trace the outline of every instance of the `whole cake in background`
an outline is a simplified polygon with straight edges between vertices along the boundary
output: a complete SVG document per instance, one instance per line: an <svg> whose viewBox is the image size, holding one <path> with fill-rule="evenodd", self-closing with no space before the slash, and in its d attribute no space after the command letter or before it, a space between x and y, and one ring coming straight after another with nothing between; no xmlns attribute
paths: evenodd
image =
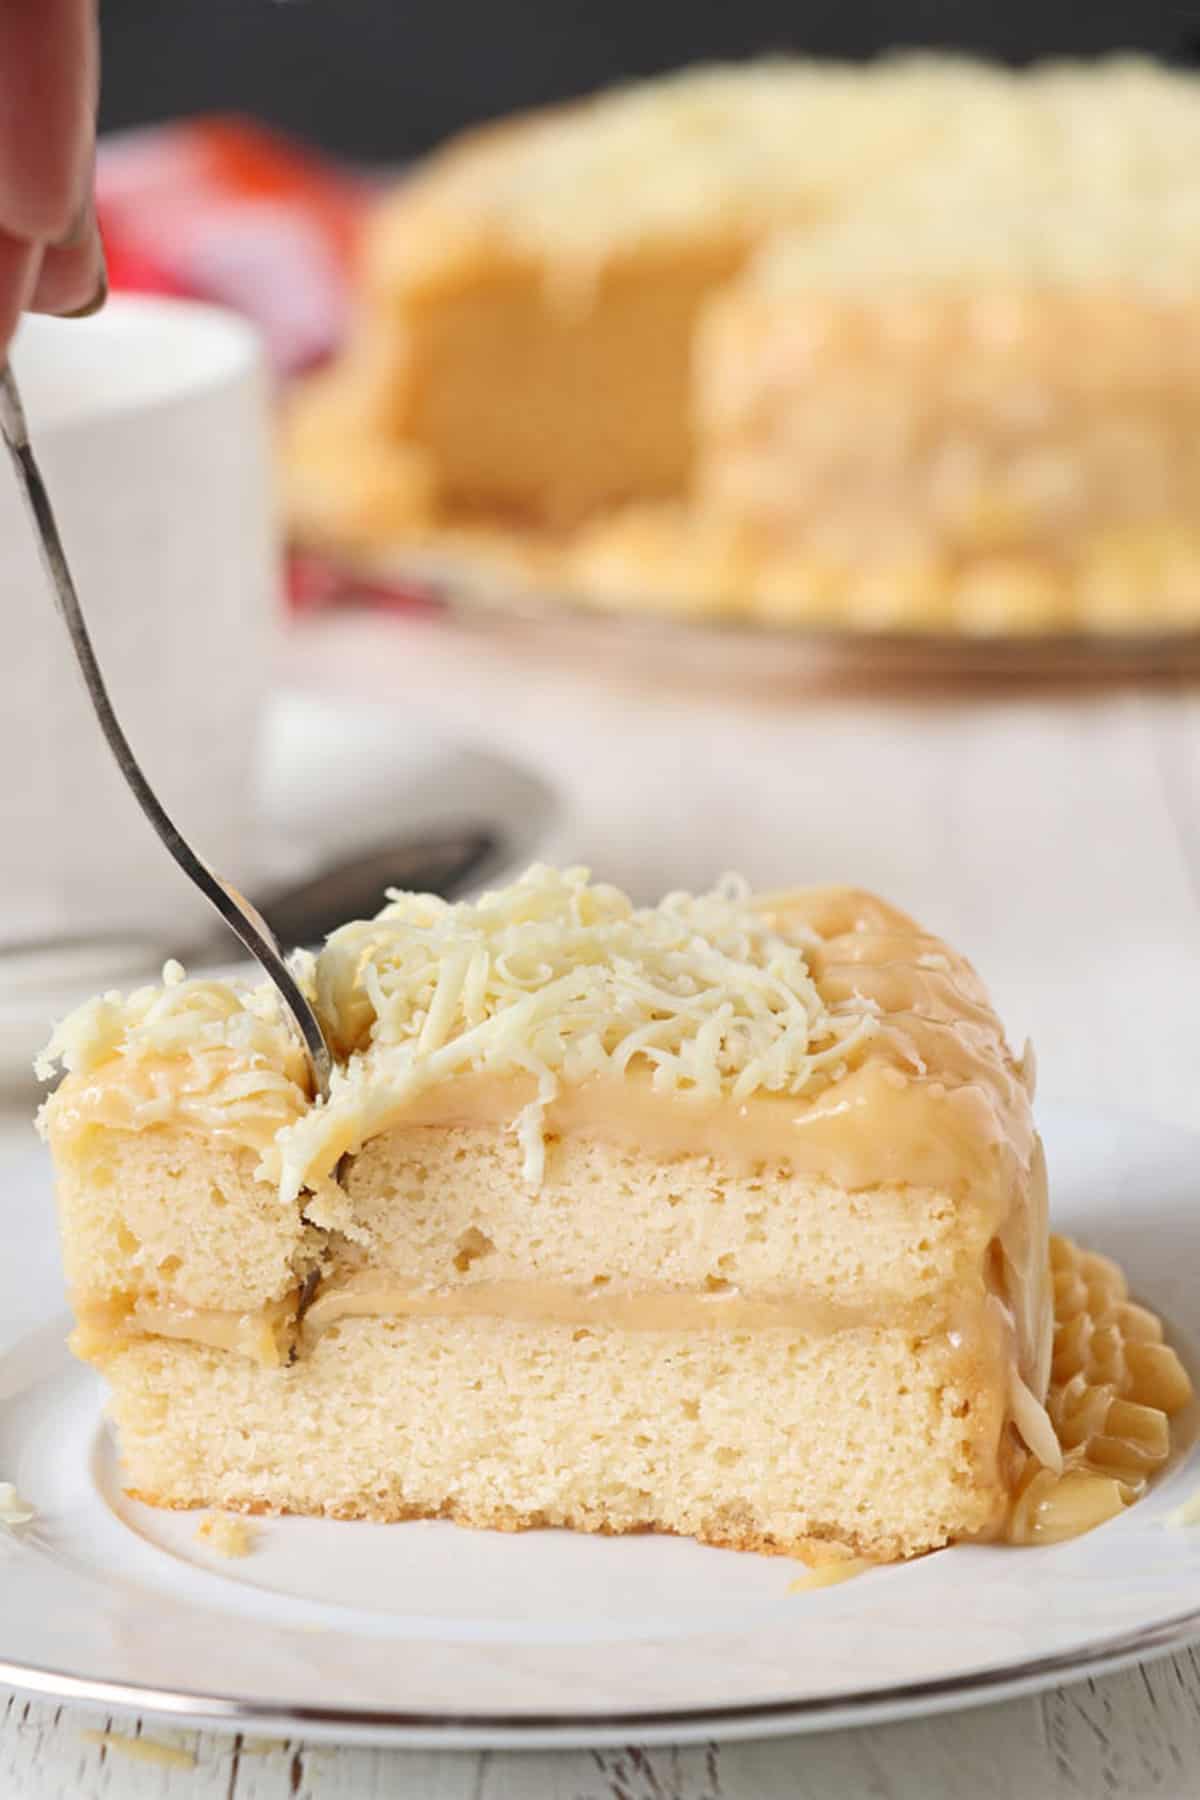
<svg viewBox="0 0 1200 1800"><path fill-rule="evenodd" d="M429 159L378 208L363 255L359 323L342 361L299 395L287 426L285 453L293 526L302 538L367 556L394 555L604 604L752 615L796 624L984 633L1194 628L1200 612L1200 82L1133 58L1014 71L928 55L854 66L783 61L697 69L472 132Z"/></svg>
<svg viewBox="0 0 1200 1800"><path fill-rule="evenodd" d="M541 1525L616 1533L654 1527L737 1548L889 1560L979 1535L1050 1541L1100 1522L1133 1501L1170 1451L1168 1416L1189 1398L1189 1381L1152 1314L1130 1302L1116 1267L1048 1235L1045 1168L1031 1113L1032 1066L1014 1057L971 965L888 904L848 889L752 896L738 882L643 909L579 871L536 867L511 886L459 904L406 894L297 962L338 1059L328 1101L316 1102L272 989L186 979L176 964L159 987L94 1000L57 1029L41 1071L69 1070L41 1115L56 1163L64 1258L78 1322L72 1345L106 1375L128 1488L154 1504L392 1519L435 1515L502 1530Z"/></svg>

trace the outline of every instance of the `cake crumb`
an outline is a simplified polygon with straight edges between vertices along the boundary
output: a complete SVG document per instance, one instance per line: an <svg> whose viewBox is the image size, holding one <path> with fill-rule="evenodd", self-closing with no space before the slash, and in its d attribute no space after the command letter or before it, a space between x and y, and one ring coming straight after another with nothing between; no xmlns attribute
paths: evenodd
<svg viewBox="0 0 1200 1800"><path fill-rule="evenodd" d="M807 1569L805 1573L790 1583L787 1592L792 1593L834 1585L859 1576L875 1565L867 1559L852 1557L844 1557L822 1561Z"/></svg>
<svg viewBox="0 0 1200 1800"><path fill-rule="evenodd" d="M36 1516L34 1508L20 1496L13 1484L8 1482L0 1482L0 1528L10 1528L30 1523Z"/></svg>
<svg viewBox="0 0 1200 1800"><path fill-rule="evenodd" d="M85 1741L140 1761L173 1768L192 1769L196 1768L196 1755L191 1751L140 1736L128 1736L105 1730L85 1729L81 1735Z"/></svg>
<svg viewBox="0 0 1200 1800"><path fill-rule="evenodd" d="M222 1513L208 1513L202 1518L195 1535L198 1540L227 1558L241 1558L249 1554L253 1548L254 1536L251 1528L245 1520Z"/></svg>

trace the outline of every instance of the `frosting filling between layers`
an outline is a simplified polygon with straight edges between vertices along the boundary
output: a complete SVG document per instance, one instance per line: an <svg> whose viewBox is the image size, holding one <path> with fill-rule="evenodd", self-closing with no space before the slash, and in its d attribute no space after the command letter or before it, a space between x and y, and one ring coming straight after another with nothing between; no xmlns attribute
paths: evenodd
<svg viewBox="0 0 1200 1800"><path fill-rule="evenodd" d="M71 1338L71 1348L84 1360L98 1360L112 1349L133 1338L158 1336L181 1340L247 1356L267 1368L285 1365L294 1351L302 1290L298 1290L261 1308L246 1311L191 1306L169 1297L152 1294L137 1294L101 1299L75 1295L72 1305L78 1325Z"/></svg>
<svg viewBox="0 0 1200 1800"><path fill-rule="evenodd" d="M721 1331L730 1333L782 1329L816 1338L854 1329L905 1329L920 1337L944 1333L957 1348L974 1344L984 1333L1009 1329L1006 1311L993 1295L947 1302L945 1295L899 1305L892 1301L833 1302L819 1294L748 1296L733 1288L615 1290L607 1286L534 1281L493 1281L440 1289L416 1288L386 1270L359 1270L320 1282L307 1306L301 1304L300 1291L268 1307L249 1312L191 1307L170 1298L149 1294L108 1301L76 1297L75 1310L88 1350L132 1336L165 1336L238 1352L275 1365L290 1336L300 1354L326 1330L348 1318L496 1318L524 1323L632 1331Z"/></svg>

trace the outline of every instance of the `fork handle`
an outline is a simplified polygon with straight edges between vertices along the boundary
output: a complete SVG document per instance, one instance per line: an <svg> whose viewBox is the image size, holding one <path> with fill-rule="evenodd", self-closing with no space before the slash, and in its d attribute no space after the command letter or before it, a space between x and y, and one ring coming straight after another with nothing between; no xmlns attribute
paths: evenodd
<svg viewBox="0 0 1200 1800"><path fill-rule="evenodd" d="M278 989L304 1046L318 1095L328 1096L332 1059L318 1020L261 916L214 873L178 830L145 777L113 709L82 612L49 497L31 448L24 409L10 364L0 370L0 431L10 452L31 517L59 615L65 624L88 695L114 760L151 826L184 874L198 887Z"/></svg>
<svg viewBox="0 0 1200 1800"><path fill-rule="evenodd" d="M0 372L0 431L10 451L15 453L29 447L29 436L23 405L10 365L6 364Z"/></svg>

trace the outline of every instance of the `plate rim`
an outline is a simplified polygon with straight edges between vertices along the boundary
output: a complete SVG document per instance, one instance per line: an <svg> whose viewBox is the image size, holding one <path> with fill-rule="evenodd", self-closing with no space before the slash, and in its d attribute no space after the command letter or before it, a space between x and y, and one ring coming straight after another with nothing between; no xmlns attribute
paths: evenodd
<svg viewBox="0 0 1200 1800"><path fill-rule="evenodd" d="M1181 1650L1200 1639L1200 1607L1086 1647L962 1674L821 1698L794 1698L726 1706L598 1713L441 1713L338 1705L319 1707L281 1702L252 1704L230 1695L180 1692L137 1683L78 1676L42 1666L0 1661L0 1684L43 1699L154 1718L186 1728L238 1733L254 1728L282 1735L410 1748L570 1748L638 1742L684 1744L719 1737L727 1740L811 1733L965 1709L1042 1690L1063 1680L1104 1674Z"/></svg>

